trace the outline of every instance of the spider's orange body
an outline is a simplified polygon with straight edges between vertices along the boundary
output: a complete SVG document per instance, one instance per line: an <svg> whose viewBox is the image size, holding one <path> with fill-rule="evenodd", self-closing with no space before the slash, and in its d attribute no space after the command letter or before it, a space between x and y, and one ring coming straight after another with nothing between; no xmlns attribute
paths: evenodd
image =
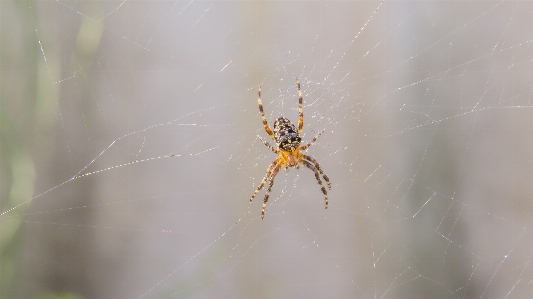
<svg viewBox="0 0 533 299"><path fill-rule="evenodd" d="M290 167L294 167L299 168L301 163L313 171L318 182L325 197L325 208L328 209L328 196L326 188L323 185L320 176L321 174L331 191L331 185L328 178L321 169L319 163L312 157L300 152L305 150L315 142L323 132L315 136L312 141L305 145L300 146L303 127L303 96L300 87L300 83L297 78L297 83L299 99L299 115L298 130L286 117L279 117L274 124L274 130L271 130L264 114L261 97L261 87L258 91L258 103L264 126L266 131L276 144L277 148L275 148L258 135L258 137L265 145L275 153L279 155L277 159L270 165L264 178L250 199L250 203L263 187L268 179L270 183L265 195L262 211L262 218L263 220L267 202L274 182L275 175L277 175L281 167L285 167L286 171Z"/></svg>
<svg viewBox="0 0 533 299"><path fill-rule="evenodd" d="M288 167L294 167L299 168L299 164L302 158L302 155L299 148L296 149L296 150L292 152L280 151L280 157L279 155L280 162L282 165L286 165L286 169L288 170Z"/></svg>

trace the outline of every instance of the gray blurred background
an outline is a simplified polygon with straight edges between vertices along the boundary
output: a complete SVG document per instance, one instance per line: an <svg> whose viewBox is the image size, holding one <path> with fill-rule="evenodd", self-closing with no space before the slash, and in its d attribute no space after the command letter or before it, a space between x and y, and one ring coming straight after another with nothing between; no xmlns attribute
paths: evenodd
<svg viewBox="0 0 533 299"><path fill-rule="evenodd" d="M533 167L533 3L529 1L310 1L8 1L0 1L0 298L531 298L533 294ZM275 157L255 136L266 137L257 106L257 87L263 87L263 102L270 124L281 115L298 122L296 77L302 81L305 120L304 141L325 129L325 134L306 152L315 157L331 180L330 207L325 211L323 196L310 169L283 171L277 176L264 220L260 219L264 189L251 204L249 199Z"/></svg>

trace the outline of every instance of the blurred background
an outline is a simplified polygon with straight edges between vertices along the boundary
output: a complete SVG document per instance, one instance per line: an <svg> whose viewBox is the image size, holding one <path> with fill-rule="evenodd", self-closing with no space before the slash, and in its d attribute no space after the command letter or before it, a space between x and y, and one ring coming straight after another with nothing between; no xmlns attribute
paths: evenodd
<svg viewBox="0 0 533 299"><path fill-rule="evenodd" d="M147 1L6 1L0 3L0 298L492 298L531 298L533 291L533 167L533 3L529 1ZM261 221L262 190L251 204L249 200L275 156L255 136L267 138L257 106L257 88L262 85L264 110L271 125L279 115L298 122L297 78L301 79L304 98L304 141L310 141L320 130L326 133L306 152L317 159L332 183L327 211L312 170L302 168L278 173L268 204L265 219Z"/></svg>

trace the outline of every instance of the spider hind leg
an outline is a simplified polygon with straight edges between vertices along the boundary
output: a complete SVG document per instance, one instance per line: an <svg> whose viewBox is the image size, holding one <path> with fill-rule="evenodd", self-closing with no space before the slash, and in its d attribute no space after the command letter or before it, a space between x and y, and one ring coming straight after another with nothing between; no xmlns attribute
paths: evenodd
<svg viewBox="0 0 533 299"><path fill-rule="evenodd" d="M299 116L298 133L302 135L303 129L304 118L303 113L303 96L300 85L300 82L297 78L296 81L298 90L299 100Z"/></svg>
<svg viewBox="0 0 533 299"><path fill-rule="evenodd" d="M262 118L263 123L265 130L274 141L274 135L271 129L268 124L268 122L265 116L262 103L261 92L261 87L259 87L258 92L258 100L257 98L259 108Z"/></svg>

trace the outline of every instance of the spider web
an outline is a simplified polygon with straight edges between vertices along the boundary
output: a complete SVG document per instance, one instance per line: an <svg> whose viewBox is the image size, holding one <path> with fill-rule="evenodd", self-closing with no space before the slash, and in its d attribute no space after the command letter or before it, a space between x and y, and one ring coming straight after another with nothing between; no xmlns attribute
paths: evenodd
<svg viewBox="0 0 533 299"><path fill-rule="evenodd" d="M0 298L37 298L47 294L64 298L349 298L531 298L533 277L532 150L533 41L532 2L522 1L362 1L354 2L232 1L77 1L1 2L0 11L2 85L0 246L2 251ZM262 190L252 203L248 202L275 156L256 136L267 138L257 106L257 88L261 85L265 112L270 124L281 115L298 122L297 77L302 83L305 116L303 142L309 142L320 130L326 132L306 153L316 158L332 183L327 211L313 172L304 167L278 173L264 217L261 221Z"/></svg>

